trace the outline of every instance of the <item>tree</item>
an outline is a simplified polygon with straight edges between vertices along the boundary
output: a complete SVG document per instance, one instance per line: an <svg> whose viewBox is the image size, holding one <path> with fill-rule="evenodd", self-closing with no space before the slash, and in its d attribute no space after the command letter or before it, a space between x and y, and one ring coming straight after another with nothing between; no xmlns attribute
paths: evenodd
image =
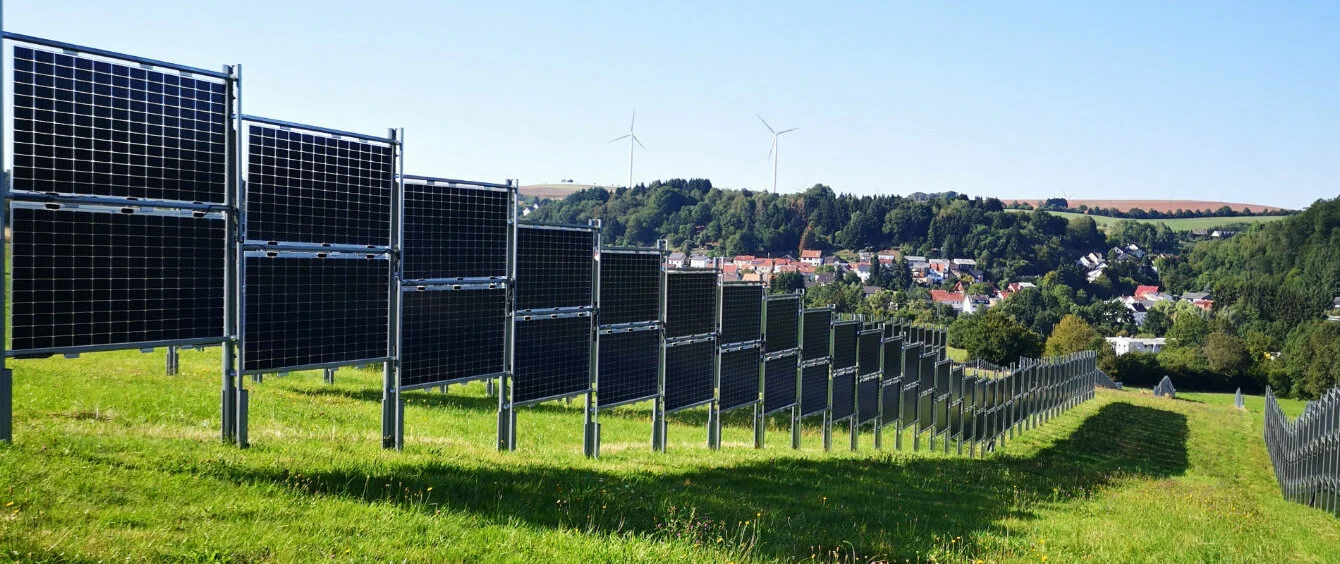
<svg viewBox="0 0 1340 564"><path fill-rule="evenodd" d="M1235 335L1220 331L1209 334L1205 339L1203 347L1203 353L1210 369L1232 378L1245 374L1252 365L1252 360L1244 341Z"/></svg>
<svg viewBox="0 0 1340 564"><path fill-rule="evenodd" d="M995 310L989 310L984 313L959 317L950 327L949 334L950 342L956 346L967 349L970 357L984 360L995 364L1002 365L1017 361L1019 357L1037 357L1043 352L1043 344L1041 336L1009 317Z"/></svg>
<svg viewBox="0 0 1340 564"><path fill-rule="evenodd" d="M822 246L817 234L816 234L813 226L807 224L805 229L801 236L800 241L799 250L818 250L822 248Z"/></svg>
<svg viewBox="0 0 1340 564"><path fill-rule="evenodd" d="M1085 321L1078 316L1071 314L1062 318L1046 341L1045 352L1046 356L1061 356L1077 352L1097 349L1104 342L1102 336Z"/></svg>
<svg viewBox="0 0 1340 564"><path fill-rule="evenodd" d="M1180 311L1176 317L1171 327L1167 333L1167 337L1177 346L1200 346L1209 332L1209 324L1201 315L1190 311Z"/></svg>
<svg viewBox="0 0 1340 564"><path fill-rule="evenodd" d="M1168 330L1170 326L1170 321L1169 317L1162 307L1155 307L1149 309L1144 319L1143 330L1157 337L1163 336Z"/></svg>
<svg viewBox="0 0 1340 564"><path fill-rule="evenodd" d="M782 293L790 293L804 289L804 280L801 274L797 272L782 272L771 275L769 289L769 293L777 294Z"/></svg>

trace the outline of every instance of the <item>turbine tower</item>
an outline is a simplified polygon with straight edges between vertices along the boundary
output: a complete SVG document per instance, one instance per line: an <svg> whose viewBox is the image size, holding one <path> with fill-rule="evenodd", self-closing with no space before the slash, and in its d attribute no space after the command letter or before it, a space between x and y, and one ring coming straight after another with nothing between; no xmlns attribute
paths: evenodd
<svg viewBox="0 0 1340 564"><path fill-rule="evenodd" d="M637 137L634 132L636 114L635 110L630 121L629 133L614 139L609 142L612 143L625 139L629 139L629 161L628 188L632 190L633 184L634 152L635 145L642 147L644 151L647 149Z"/></svg>
<svg viewBox="0 0 1340 564"><path fill-rule="evenodd" d="M777 194L777 178L779 150L779 139L781 135L797 130L799 127L777 131L768 124L761 116L756 114L758 118L773 135L773 139L769 155L772 160L773 165L772 186L772 193Z"/></svg>

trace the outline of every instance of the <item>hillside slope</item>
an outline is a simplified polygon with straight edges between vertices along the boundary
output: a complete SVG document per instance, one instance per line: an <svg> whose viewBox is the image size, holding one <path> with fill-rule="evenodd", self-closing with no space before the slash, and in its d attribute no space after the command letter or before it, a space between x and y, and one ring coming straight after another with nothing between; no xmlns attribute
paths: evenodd
<svg viewBox="0 0 1340 564"><path fill-rule="evenodd" d="M782 421L773 421L766 450L752 450L748 413L729 414L722 451L705 450L702 411L673 416L668 454L648 453L649 411L641 405L604 414L604 457L596 462L581 457L581 409L557 403L520 411L518 453L494 452L495 399L484 396L480 384L453 388L450 394L408 393L406 450L399 454L378 448L379 372L342 369L331 387L312 371L250 385L253 448L243 451L217 443L218 351L183 353L181 376L162 377L162 356L125 352L16 362L16 444L0 448L0 543L9 558L25 561L140 559L210 561L372 560L451 561L713 561L890 558L946 562L1129 561L1326 561L1340 542L1340 520L1280 498L1260 440L1260 415L1217 405L1108 391L985 460L950 459L938 454L875 452L865 432L859 453L822 453L817 427L806 426L802 451L788 449Z"/></svg>

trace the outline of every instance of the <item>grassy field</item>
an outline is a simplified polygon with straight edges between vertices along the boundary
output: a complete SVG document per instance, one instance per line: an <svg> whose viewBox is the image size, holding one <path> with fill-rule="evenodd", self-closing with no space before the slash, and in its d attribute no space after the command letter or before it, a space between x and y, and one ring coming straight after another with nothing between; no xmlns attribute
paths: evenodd
<svg viewBox="0 0 1340 564"><path fill-rule="evenodd" d="M1162 219L1137 219L1132 221L1147 223L1165 223L1171 230L1178 231L1209 230L1220 227L1245 223L1250 224L1272 222L1288 216L1247 216L1245 217L1213 217ZM1100 228L1107 228L1125 220L1120 218L1090 215ZM1068 218L1083 217L1086 215L1078 213L1047 211L1051 214Z"/></svg>
<svg viewBox="0 0 1340 564"><path fill-rule="evenodd" d="M16 443L0 449L0 559L48 561L170 560L175 561L552 561L556 562L870 560L957 562L1189 561L1335 561L1340 543L1340 520L1280 498L1262 445L1259 397L1247 413L1231 408L1231 396L1185 394L1182 400L1157 399L1145 393L1108 391L983 460L872 449L869 431L861 436L861 451L823 453L816 425L805 428L803 450L791 451L780 421L772 421L767 449L753 450L747 413L729 413L721 452L704 448L703 411L673 416L668 454L648 452L649 411L641 405L603 415L605 436L602 460L581 457L581 408L557 403L520 411L517 453L494 452L495 405L479 384L408 395L405 452L379 449L379 373L342 369L332 387L310 372L250 385L252 448L244 451L218 443L218 351L183 353L181 376L162 376L162 355L119 352L64 359L15 361ZM846 446L845 431L833 442Z"/></svg>

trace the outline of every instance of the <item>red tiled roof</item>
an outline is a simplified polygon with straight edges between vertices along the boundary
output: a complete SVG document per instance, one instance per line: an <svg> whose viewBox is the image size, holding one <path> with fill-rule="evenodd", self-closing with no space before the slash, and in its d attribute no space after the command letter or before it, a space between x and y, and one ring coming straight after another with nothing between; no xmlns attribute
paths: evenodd
<svg viewBox="0 0 1340 564"><path fill-rule="evenodd" d="M960 293L956 293L940 290L931 290L931 296L933 301L938 303L961 302L964 300L964 295Z"/></svg>
<svg viewBox="0 0 1340 564"><path fill-rule="evenodd" d="M821 258L822 254L820 250L801 250L801 258Z"/></svg>
<svg viewBox="0 0 1340 564"><path fill-rule="evenodd" d="M1142 286L1138 286L1134 293L1134 297L1141 297L1147 294L1154 294L1159 292L1159 286L1140 285Z"/></svg>

